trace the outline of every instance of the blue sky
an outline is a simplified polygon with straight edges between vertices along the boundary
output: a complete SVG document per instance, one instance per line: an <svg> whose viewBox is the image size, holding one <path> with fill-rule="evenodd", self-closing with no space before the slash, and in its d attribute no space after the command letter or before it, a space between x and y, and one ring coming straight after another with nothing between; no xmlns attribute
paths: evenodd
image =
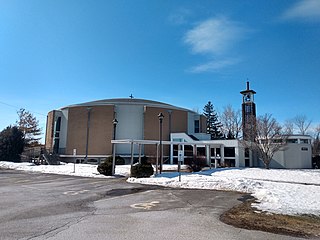
<svg viewBox="0 0 320 240"><path fill-rule="evenodd" d="M278 121L283 122L298 115L305 115L316 125L320 123L319 105L320 101L320 0L295 1L283 0L251 0L241 1L219 0L110 0L106 1L72 0L30 0L26 1L0 0L0 80L1 84L0 107L0 130L13 123L17 120L16 110L22 107L32 112L39 120L41 126L45 129L46 114L51 110L75 103L112 98L125 98L132 94L136 98L150 99L200 111L208 101L212 101L218 111L222 111L226 105L230 104L236 109L240 109L242 99L239 92L245 89L247 78L256 93L257 114L271 113Z"/></svg>

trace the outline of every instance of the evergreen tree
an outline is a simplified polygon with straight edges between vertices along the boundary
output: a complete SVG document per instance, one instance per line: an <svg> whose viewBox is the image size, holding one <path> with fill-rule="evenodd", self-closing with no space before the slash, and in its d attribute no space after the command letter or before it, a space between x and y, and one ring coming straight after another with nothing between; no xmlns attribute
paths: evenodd
<svg viewBox="0 0 320 240"><path fill-rule="evenodd" d="M41 130L39 126L39 122L30 112L25 110L26 109L21 108L17 113L19 118L16 123L19 130L21 130L24 136L25 144L28 147L32 147L40 145L39 140L41 139L40 134L41 136Z"/></svg>
<svg viewBox="0 0 320 240"><path fill-rule="evenodd" d="M16 126L12 127L13 126L9 126L0 132L0 161L12 161L16 162L20 161L20 155L23 151L24 147L24 139L22 131L19 130Z"/></svg>
<svg viewBox="0 0 320 240"><path fill-rule="evenodd" d="M211 135L211 139L220 139L224 138L224 136L221 132L222 123L218 120L218 115L215 111L213 105L209 100L208 103L204 106L203 113L207 120L206 121L206 127L207 133Z"/></svg>

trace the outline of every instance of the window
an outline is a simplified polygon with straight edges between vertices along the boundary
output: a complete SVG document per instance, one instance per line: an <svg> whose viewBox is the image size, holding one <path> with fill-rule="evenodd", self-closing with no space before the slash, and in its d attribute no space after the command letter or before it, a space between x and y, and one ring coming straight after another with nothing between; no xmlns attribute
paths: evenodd
<svg viewBox="0 0 320 240"><path fill-rule="evenodd" d="M235 148L233 147L225 147L224 152L225 150L225 157L235 157Z"/></svg>
<svg viewBox="0 0 320 240"><path fill-rule="evenodd" d="M245 112L247 113L251 113L252 112L252 108L251 105L246 105L245 108Z"/></svg>
<svg viewBox="0 0 320 240"><path fill-rule="evenodd" d="M281 139L272 139L272 143L282 143L284 141Z"/></svg>
<svg viewBox="0 0 320 240"><path fill-rule="evenodd" d="M287 143L298 143L298 139L287 139Z"/></svg>
<svg viewBox="0 0 320 240"><path fill-rule="evenodd" d="M225 159L225 167L235 167L235 159Z"/></svg>
<svg viewBox="0 0 320 240"><path fill-rule="evenodd" d="M309 142L309 140L307 139L300 139L300 143L308 144Z"/></svg>
<svg viewBox="0 0 320 240"><path fill-rule="evenodd" d="M55 140L54 138L54 142L53 151L54 153L58 153L59 151L59 140L57 137Z"/></svg>
<svg viewBox="0 0 320 240"><path fill-rule="evenodd" d="M184 155L187 156L193 156L193 147L189 145L185 145L184 148Z"/></svg>
<svg viewBox="0 0 320 240"><path fill-rule="evenodd" d="M61 125L61 117L58 117L56 123L56 131L60 131Z"/></svg>
<svg viewBox="0 0 320 240"><path fill-rule="evenodd" d="M183 139L179 138L175 138L174 137L173 142L183 142Z"/></svg>
<svg viewBox="0 0 320 240"><path fill-rule="evenodd" d="M197 147L197 156L205 156L206 155L205 151L205 147Z"/></svg>
<svg viewBox="0 0 320 240"><path fill-rule="evenodd" d="M248 158L249 158L250 154L250 152L249 148L245 148L245 157Z"/></svg>
<svg viewBox="0 0 320 240"><path fill-rule="evenodd" d="M199 133L200 131L200 121L199 120L195 120L194 123L194 131L195 133Z"/></svg>
<svg viewBox="0 0 320 240"><path fill-rule="evenodd" d="M221 148L216 148L216 151L217 157L220 156L221 156L220 149ZM214 148L211 148L211 156L214 157L215 155Z"/></svg>

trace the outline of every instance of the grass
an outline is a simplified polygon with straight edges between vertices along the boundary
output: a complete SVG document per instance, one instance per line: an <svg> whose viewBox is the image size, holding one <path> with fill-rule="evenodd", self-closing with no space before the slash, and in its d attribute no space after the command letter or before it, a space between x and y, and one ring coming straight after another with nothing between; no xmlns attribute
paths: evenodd
<svg viewBox="0 0 320 240"><path fill-rule="evenodd" d="M286 215L274 214L264 212L260 212L255 209L250 205L256 200L250 199L224 213L220 218L221 221L227 224L237 227L252 230L257 230L279 234L294 236L299 237L311 238L316 237L320 237L320 218L315 216L290 216Z"/></svg>

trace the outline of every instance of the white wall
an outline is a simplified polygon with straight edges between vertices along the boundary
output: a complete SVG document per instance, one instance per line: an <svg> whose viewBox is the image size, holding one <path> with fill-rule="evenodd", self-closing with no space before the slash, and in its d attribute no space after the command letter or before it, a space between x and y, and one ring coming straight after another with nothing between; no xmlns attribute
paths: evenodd
<svg viewBox="0 0 320 240"><path fill-rule="evenodd" d="M238 148L236 148L236 157L238 153L238 163L239 165L235 167L245 167L245 148L239 145L238 144Z"/></svg>
<svg viewBox="0 0 320 240"><path fill-rule="evenodd" d="M301 135L293 135L288 138L289 140L292 139L297 139L297 143L290 143L286 144L283 148L275 153L271 162L270 163L270 168L282 168L295 169L312 168L312 153L311 144L309 143L304 143L300 140L302 139L306 139L310 140L310 137ZM263 166L262 162L260 161L258 166Z"/></svg>
<svg viewBox="0 0 320 240"><path fill-rule="evenodd" d="M193 133L195 134L191 134L194 136L201 141L207 140L205 141L210 140L211 140L211 135L206 133Z"/></svg>
<svg viewBox="0 0 320 240"><path fill-rule="evenodd" d="M190 112L188 112L188 133L186 134L194 134L194 126L195 114ZM200 119L199 115L197 119Z"/></svg>
<svg viewBox="0 0 320 240"><path fill-rule="evenodd" d="M116 139L131 139L142 140L144 136L143 137L143 133L144 125L143 127L144 119L144 107L140 105L132 106L134 105L116 105L115 108L116 113L116 117L118 121L116 132ZM130 154L131 152L129 144L117 144L116 154ZM138 154L138 147L136 146L133 153Z"/></svg>
<svg viewBox="0 0 320 240"><path fill-rule="evenodd" d="M287 168L285 161L286 157L285 158L285 154L288 148L286 145L283 149L276 152L275 153L272 160L271 160L270 164L270 168Z"/></svg>
<svg viewBox="0 0 320 240"><path fill-rule="evenodd" d="M68 109L65 109L61 111L61 122L60 137L59 148L66 148L67 134L68 113Z"/></svg>
<svg viewBox="0 0 320 240"><path fill-rule="evenodd" d="M59 117L61 117L60 131L59 134L59 149L64 148L66 148L67 134L68 116L68 109L63 109L65 110L57 110L55 111L54 122L54 137L56 133L56 124ZM53 145L50 147L53 147L54 143L54 141L53 140Z"/></svg>
<svg viewBox="0 0 320 240"><path fill-rule="evenodd" d="M311 157L312 159L311 145L307 144L288 144L288 148L285 152L284 156L285 162L285 167L288 168L312 168L312 164ZM306 151L301 149L307 149Z"/></svg>

